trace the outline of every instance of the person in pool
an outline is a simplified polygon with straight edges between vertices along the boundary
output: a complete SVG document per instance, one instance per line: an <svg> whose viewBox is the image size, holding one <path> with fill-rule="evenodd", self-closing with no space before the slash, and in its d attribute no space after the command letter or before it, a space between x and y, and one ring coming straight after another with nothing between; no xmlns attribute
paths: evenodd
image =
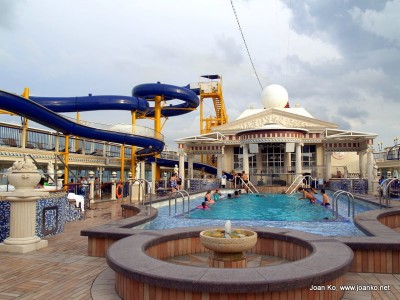
<svg viewBox="0 0 400 300"><path fill-rule="evenodd" d="M315 203L316 200L314 195L311 193L310 193L303 188L304 187L299 187L298 191L303 194L303 197L300 197L299 200L303 199L307 199L311 202L309 203Z"/></svg>
<svg viewBox="0 0 400 300"><path fill-rule="evenodd" d="M321 193L323 197L323 200L321 205L326 206L324 207L330 206L330 202L329 198L326 194L325 189L321 189Z"/></svg>
<svg viewBox="0 0 400 300"><path fill-rule="evenodd" d="M218 201L222 195L221 191L217 188L213 194L213 200Z"/></svg>
<svg viewBox="0 0 400 300"><path fill-rule="evenodd" d="M205 193L205 197L204 201L208 204L214 204L215 202L211 197L211 190L208 190L206 194Z"/></svg>

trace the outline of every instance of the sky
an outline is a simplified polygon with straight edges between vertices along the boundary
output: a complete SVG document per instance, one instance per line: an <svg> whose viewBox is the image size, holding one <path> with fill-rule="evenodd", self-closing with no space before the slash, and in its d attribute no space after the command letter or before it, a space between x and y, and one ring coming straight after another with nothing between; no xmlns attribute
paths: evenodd
<svg viewBox="0 0 400 300"><path fill-rule="evenodd" d="M139 84L160 82L180 86L201 81L201 75L218 74L222 76L223 92L229 120L235 120L247 107L261 108L261 89L271 84L280 84L288 90L290 106L298 104L306 109L316 118L338 124L340 129L379 134L374 145L392 146L395 137L400 137L400 104L399 100L400 88L400 0L339 0L333 1L303 0L168 0L121 0L117 1L105 0L0 0L0 89L19 94L28 86L33 96L59 96L68 97L92 95L131 95L132 88ZM169 150L176 149L175 139L200 134L199 109L186 115L169 118L163 125L163 133ZM96 111L80 113L82 120L111 125L131 122L130 111ZM212 102L205 102L205 117L214 114ZM138 125L153 127L153 122L139 120ZM247 45L247 50L234 13L234 7ZM0 114L0 120L11 121L16 119Z"/></svg>

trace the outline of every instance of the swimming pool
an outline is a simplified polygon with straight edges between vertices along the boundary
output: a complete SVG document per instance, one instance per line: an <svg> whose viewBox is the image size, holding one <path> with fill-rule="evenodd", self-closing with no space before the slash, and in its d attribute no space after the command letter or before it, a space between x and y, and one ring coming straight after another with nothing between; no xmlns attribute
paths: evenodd
<svg viewBox="0 0 400 300"><path fill-rule="evenodd" d="M347 202L345 197L340 197L338 201L339 217L337 218L333 216L332 209L325 208L318 204L311 204L306 200L298 200L300 194L289 195L283 194L267 194L258 196L250 194L242 194L239 198L225 199L220 200L209 209L205 210L196 208L204 200L204 195L195 198L190 201L190 215L183 214L182 202L177 202L177 215L174 214L175 209L172 203L171 216L169 216L169 209L168 200L152 205L158 209L158 217L150 222L135 228L146 229L158 229L193 226L218 226L223 227L227 219L231 220L233 226L249 226L276 227L292 229L328 236L365 236L365 234L355 227L352 219L347 218L348 212ZM355 214L365 211L378 208L377 206L356 200L355 203ZM321 194L316 194L317 202L321 203L322 198ZM332 198L332 193L328 193L329 197ZM229 192L225 192L224 194L225 198Z"/></svg>
<svg viewBox="0 0 400 300"><path fill-rule="evenodd" d="M245 194L235 198L223 198L219 200L208 209L195 209L190 214L190 219L206 219L239 220L258 220L281 221L316 221L334 218L331 210L321 206L312 204L307 200L298 200L298 196L282 194L269 194L263 195L249 194Z"/></svg>

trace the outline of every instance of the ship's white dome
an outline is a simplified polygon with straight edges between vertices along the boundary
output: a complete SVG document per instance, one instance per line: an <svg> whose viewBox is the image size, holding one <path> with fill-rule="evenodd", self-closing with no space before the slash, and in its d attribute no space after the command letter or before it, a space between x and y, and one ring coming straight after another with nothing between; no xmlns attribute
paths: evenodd
<svg viewBox="0 0 400 300"><path fill-rule="evenodd" d="M276 84L273 84L268 86L262 91L261 100L263 105L265 109L274 108L284 108L288 102L288 93L284 87L280 85Z"/></svg>

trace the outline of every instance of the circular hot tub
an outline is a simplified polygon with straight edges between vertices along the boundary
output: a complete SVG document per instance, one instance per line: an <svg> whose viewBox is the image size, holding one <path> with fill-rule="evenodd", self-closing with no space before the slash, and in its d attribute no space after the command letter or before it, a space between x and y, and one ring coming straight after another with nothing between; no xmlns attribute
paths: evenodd
<svg viewBox="0 0 400 300"><path fill-rule="evenodd" d="M343 284L343 276L349 270L353 257L353 252L346 245L331 238L323 237L291 230L274 228L247 228L257 233L257 240L256 245L246 252L277 257L289 261L283 264L248 268L223 269L219 268L182 265L166 261L178 256L205 253L209 251L201 244L199 236L200 232L210 228L200 227L188 227L167 230L151 231L141 231L134 235L118 241L109 248L107 255L107 262L115 274L115 285L117 294L124 299L152 299L159 296L163 299L177 299L179 295L184 295L188 294L209 297L213 299L225 299L227 294L242 294L252 297L259 296L266 297L273 296L301 299L309 299L318 294L322 297L333 299L339 299L343 295L338 286Z"/></svg>

